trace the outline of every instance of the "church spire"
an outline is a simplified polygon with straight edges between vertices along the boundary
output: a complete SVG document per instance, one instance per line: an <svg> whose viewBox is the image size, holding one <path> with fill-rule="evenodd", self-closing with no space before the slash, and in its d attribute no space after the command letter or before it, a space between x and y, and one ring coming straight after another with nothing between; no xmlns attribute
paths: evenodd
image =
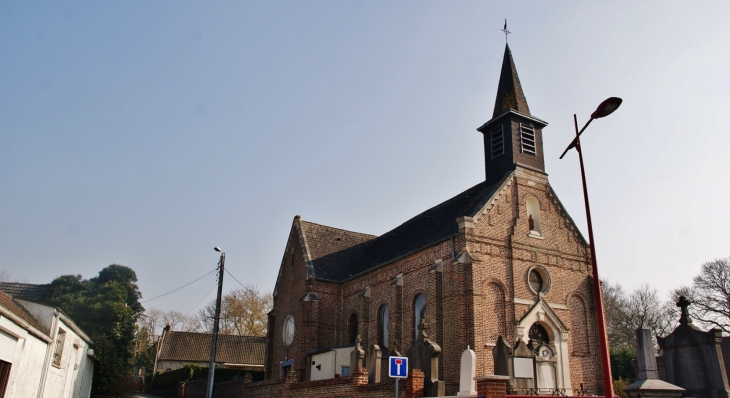
<svg viewBox="0 0 730 398"><path fill-rule="evenodd" d="M526 115L530 115L529 109L516 69L509 46L506 45L498 87L493 116L495 118L510 109Z"/></svg>

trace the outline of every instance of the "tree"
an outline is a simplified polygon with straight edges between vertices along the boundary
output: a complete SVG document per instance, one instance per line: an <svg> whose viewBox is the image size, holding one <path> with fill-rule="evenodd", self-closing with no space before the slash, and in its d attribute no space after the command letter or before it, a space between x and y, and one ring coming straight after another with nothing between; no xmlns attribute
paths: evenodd
<svg viewBox="0 0 730 398"><path fill-rule="evenodd" d="M700 274L694 277L692 288L686 287L674 290L673 295L676 300L682 294L694 304L689 307L690 315L694 322L700 326L707 328L719 328L726 334L730 333L730 257L703 263Z"/></svg>
<svg viewBox="0 0 730 398"><path fill-rule="evenodd" d="M665 336L671 332L674 322L669 303L662 302L658 295L657 290L645 284L627 295L619 285L612 285L604 280L602 287L606 319L606 327L611 351L628 350L635 353L636 347L636 328L647 327L651 329L654 336Z"/></svg>
<svg viewBox="0 0 730 398"><path fill-rule="evenodd" d="M200 330L200 326L196 317L191 315L187 315L175 310L164 312L162 314L162 319L165 325L169 324L171 326L171 330L186 332L195 332Z"/></svg>
<svg viewBox="0 0 730 398"><path fill-rule="evenodd" d="M94 350L99 362L95 368L91 395L120 395L126 392L127 382L134 353L134 344L137 331L136 324L144 309L139 302L141 295L138 288L136 274L132 269L121 265L113 264L100 271L97 277L85 280L79 275L65 275L57 278L52 282L45 300L49 304L59 307L66 313L87 333L94 343Z"/></svg>
<svg viewBox="0 0 730 398"><path fill-rule="evenodd" d="M267 315L272 307L272 296L267 292L262 294L255 285L248 285L243 288L233 290L222 297L219 333L249 336L265 336L267 329ZM215 299L198 313L198 320L206 332L212 332L215 309Z"/></svg>

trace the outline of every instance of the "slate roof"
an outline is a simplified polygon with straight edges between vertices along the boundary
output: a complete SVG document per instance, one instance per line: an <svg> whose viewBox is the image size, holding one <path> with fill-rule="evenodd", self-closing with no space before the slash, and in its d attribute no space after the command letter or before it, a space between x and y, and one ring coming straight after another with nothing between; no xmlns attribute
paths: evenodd
<svg viewBox="0 0 730 398"><path fill-rule="evenodd" d="M15 302L9 295L1 291L0 292L0 305L13 313L40 331L44 332L45 334L49 334L49 330L40 324L40 322L23 307Z"/></svg>
<svg viewBox="0 0 730 398"><path fill-rule="evenodd" d="M197 362L208 362L210 358L210 351L212 334L188 332L171 331L164 334L161 350L158 356L158 360ZM249 364L254 365L265 365L266 337L260 337L229 335L219 334L217 345L216 362L221 363Z"/></svg>
<svg viewBox="0 0 730 398"><path fill-rule="evenodd" d="M42 303L50 287L50 284L34 284L10 282L0 282L0 290L12 296L35 302Z"/></svg>
<svg viewBox="0 0 730 398"><path fill-rule="evenodd" d="M377 236L359 233L308 222L302 220L301 225L310 258L315 268L315 277L319 279L334 280L342 280L350 276L350 270L344 265L356 263L361 260L369 246Z"/></svg>
<svg viewBox="0 0 730 398"><path fill-rule="evenodd" d="M465 216L474 217L487 203L505 179L497 183L489 185L484 181L446 201L419 214L392 230L378 237L338 229L302 221L302 229L315 273L315 278L338 282L372 269L415 251L435 244L457 234L458 230L457 218Z"/></svg>
<svg viewBox="0 0 730 398"><path fill-rule="evenodd" d="M497 92L493 116L495 118L510 109L529 116L530 112L516 69L509 46L506 45Z"/></svg>

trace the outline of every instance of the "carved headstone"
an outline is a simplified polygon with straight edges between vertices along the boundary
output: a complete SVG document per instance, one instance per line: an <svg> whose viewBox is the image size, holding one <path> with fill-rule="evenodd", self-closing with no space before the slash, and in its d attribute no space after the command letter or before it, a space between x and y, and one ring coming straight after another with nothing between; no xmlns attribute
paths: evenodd
<svg viewBox="0 0 730 398"><path fill-rule="evenodd" d="M477 395L475 388L475 380L474 380L476 368L476 356L474 351L467 345L467 349L462 353L460 371L460 390L457 394L457 396L473 396Z"/></svg>
<svg viewBox="0 0 730 398"><path fill-rule="evenodd" d="M423 371L424 375L424 396L429 396L434 397L445 396L445 383L438 380L439 366L438 357L441 352L441 347L429 339L426 330L425 319L421 319L418 337L412 346L407 350L406 355L409 359L409 366L413 369L419 369Z"/></svg>
<svg viewBox="0 0 730 398"><path fill-rule="evenodd" d="M353 350L350 355L350 369L351 375L359 368L363 368L363 361L365 357L365 353L361 346L361 339L359 334L356 339L356 344Z"/></svg>
<svg viewBox="0 0 730 398"><path fill-rule="evenodd" d="M502 336L499 336L495 345L492 351L493 358L494 364L494 375L511 376L510 366L511 354L511 349Z"/></svg>
<svg viewBox="0 0 730 398"><path fill-rule="evenodd" d="M381 375L381 363L382 353L379 345L371 345L368 351L368 355L366 361L368 371L369 375L368 383L379 383Z"/></svg>
<svg viewBox="0 0 730 398"><path fill-rule="evenodd" d="M514 387L518 389L535 389L535 376L534 372L535 366L534 352L530 349L522 339L519 338L513 352L512 363L512 376Z"/></svg>
<svg viewBox="0 0 730 398"><path fill-rule="evenodd" d="M687 389L683 396L706 398L728 398L730 394L730 389L720 347L722 336L721 330L715 329L705 332L700 330L692 324L687 308L691 303L682 296L676 304L681 309L680 324L671 334L664 338L657 338L658 343L663 352L663 358L666 381L677 386Z"/></svg>
<svg viewBox="0 0 730 398"><path fill-rule="evenodd" d="M625 388L624 389L628 396L633 398L644 397L655 397L678 398L681 396L684 389L673 385L659 379L659 374L651 336L651 331L647 328L640 328L636 330L637 344L637 356L638 380Z"/></svg>

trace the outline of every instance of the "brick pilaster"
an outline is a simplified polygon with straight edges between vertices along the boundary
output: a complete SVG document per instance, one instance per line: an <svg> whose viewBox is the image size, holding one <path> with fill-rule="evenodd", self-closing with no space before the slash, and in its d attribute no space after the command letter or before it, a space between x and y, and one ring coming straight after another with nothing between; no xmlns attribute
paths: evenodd
<svg viewBox="0 0 730 398"><path fill-rule="evenodd" d="M424 394L424 374L421 370L417 369L412 369L409 371L409 375L406 381L406 385L405 398L423 398Z"/></svg>

